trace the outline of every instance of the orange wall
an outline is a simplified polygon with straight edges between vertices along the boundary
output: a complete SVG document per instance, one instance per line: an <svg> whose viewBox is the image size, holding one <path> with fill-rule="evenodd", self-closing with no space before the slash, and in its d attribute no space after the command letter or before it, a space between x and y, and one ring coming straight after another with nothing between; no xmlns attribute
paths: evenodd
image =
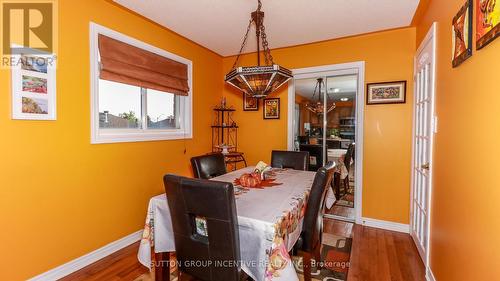
<svg viewBox="0 0 500 281"><path fill-rule="evenodd" d="M363 203L363 216L378 219L408 224L409 210L412 111L412 88L408 87L407 104L365 106L365 137ZM272 54L276 62L291 69L366 60L366 82L405 80L412 81L413 59L415 48L415 27L395 30L274 50ZM262 111L250 112L237 111L235 115L236 122L240 125L239 149L244 152L250 165L260 160L270 161L270 150L275 149L287 149L287 86L271 96L281 98L281 120L263 120ZM242 105L242 94L226 85L223 91L229 103L240 109ZM255 55L246 55L241 58L241 65L253 65L256 61ZM234 57L224 58L224 74L229 71L234 61Z"/></svg>
<svg viewBox="0 0 500 281"><path fill-rule="evenodd" d="M451 22L453 17L464 3L464 0L437 1L433 0L417 27L417 37L419 42L424 37L433 21L438 21L437 78L437 86L436 103L439 128L436 137L434 171L434 186L431 225L431 267L437 281L480 280L498 280L500 275L498 263L500 259L500 222L499 217L500 179L497 174L500 167L498 160L500 153L500 122L498 106L500 99L498 83L500 76L500 38L479 51L474 50L473 56L456 69L451 68Z"/></svg>
<svg viewBox="0 0 500 281"><path fill-rule="evenodd" d="M0 127L3 132L0 142L0 214L1 230L0 280L23 280L60 265L138 230L143 228L149 197L163 192L162 176L168 172L190 175L189 158L193 155L204 153L210 150L211 105L218 102L222 91L222 58L215 54L161 27L103 0L59 0L59 62L57 72L58 121L19 121L10 119L10 72L0 69ZM89 21L95 22L192 60L194 67L194 139L185 141L169 141L90 145ZM185 144L188 148L187 154L183 154Z"/></svg>

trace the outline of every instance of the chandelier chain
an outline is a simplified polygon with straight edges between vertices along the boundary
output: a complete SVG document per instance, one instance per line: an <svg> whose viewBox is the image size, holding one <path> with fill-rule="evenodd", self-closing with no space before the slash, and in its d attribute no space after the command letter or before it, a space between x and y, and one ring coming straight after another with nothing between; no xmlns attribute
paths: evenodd
<svg viewBox="0 0 500 281"><path fill-rule="evenodd" d="M235 69L238 63L240 57L246 44L253 20L251 19L250 19L242 44L240 48L240 50L234 63L232 69Z"/></svg>
<svg viewBox="0 0 500 281"><path fill-rule="evenodd" d="M313 92L312 100L314 100L314 98L318 89L318 87L320 83L316 83L315 88ZM319 101L320 99L320 93L318 99Z"/></svg>
<svg viewBox="0 0 500 281"><path fill-rule="evenodd" d="M255 22L257 31L260 31L260 35L262 42L262 46L263 48L265 61L266 65L274 65L274 61L272 56L271 53L265 30L265 27L261 22L259 27L259 23ZM243 41L238 54L234 63L232 69L236 68L240 58L246 45L251 27L254 20L255 19L251 18L248 25ZM258 0L258 5L257 12L261 12L262 4L261 0Z"/></svg>
<svg viewBox="0 0 500 281"><path fill-rule="evenodd" d="M270 51L269 46L267 39L267 36L265 31L265 27L263 24L261 27L261 31L262 45L264 50L265 58L266 65L274 65L273 57L272 56Z"/></svg>

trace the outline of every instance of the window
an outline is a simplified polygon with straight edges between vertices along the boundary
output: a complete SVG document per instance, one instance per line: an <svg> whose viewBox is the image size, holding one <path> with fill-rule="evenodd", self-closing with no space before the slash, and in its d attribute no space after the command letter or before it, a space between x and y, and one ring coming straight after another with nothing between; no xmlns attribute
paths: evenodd
<svg viewBox="0 0 500 281"><path fill-rule="evenodd" d="M92 85L91 89L92 143L104 143L183 139L192 137L192 96L191 81L192 65L190 61L136 40L98 25L91 23L91 49ZM122 82L123 75L117 75L118 79L108 75L103 78L102 72L108 70L103 65L102 49L100 49L99 40L102 35L112 39L116 42L125 43L125 48L138 48L144 53L138 52L138 54L153 55L154 61L151 65L157 66L157 55L166 59L169 64L175 63L187 65L187 85L183 84L188 92L183 91L179 92L175 90L169 91L169 87L150 87L152 81L139 81L136 76L130 75L130 79ZM141 70L144 68L136 68L131 64L132 70ZM128 64L120 64L122 69ZM165 76L160 72L160 80ZM153 75L158 75L156 69ZM129 73L125 69L125 76Z"/></svg>
<svg viewBox="0 0 500 281"><path fill-rule="evenodd" d="M179 121L176 117L178 114L176 106L179 102L180 97L169 93L148 89L150 90L146 90L147 126L148 129L179 129Z"/></svg>
<svg viewBox="0 0 500 281"><path fill-rule="evenodd" d="M130 129L163 130L175 130L180 129L179 114L179 108L175 106L180 103L180 97L170 93L145 88L99 79L99 129ZM142 120L147 120L146 124Z"/></svg>
<svg viewBox="0 0 500 281"><path fill-rule="evenodd" d="M141 88L134 86L99 79L99 129L140 129L142 124L141 119L142 115L141 96Z"/></svg>

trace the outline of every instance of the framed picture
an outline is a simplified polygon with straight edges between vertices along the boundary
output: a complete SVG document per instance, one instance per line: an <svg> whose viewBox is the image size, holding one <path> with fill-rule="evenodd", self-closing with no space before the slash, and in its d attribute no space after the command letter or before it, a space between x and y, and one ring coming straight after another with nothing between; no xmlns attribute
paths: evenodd
<svg viewBox="0 0 500 281"><path fill-rule="evenodd" d="M38 54L34 55L35 51L30 54L19 54L11 55L14 63L11 69L12 89L12 119L33 120L56 120L56 85L55 62L55 56Z"/></svg>
<svg viewBox="0 0 500 281"><path fill-rule="evenodd" d="M247 94L243 93L243 110L246 111L258 111L259 109L259 102L258 98L248 96Z"/></svg>
<svg viewBox="0 0 500 281"><path fill-rule="evenodd" d="M472 31L473 13L473 0L468 0L461 8L457 15L453 18L452 23L452 63L453 67L457 67L470 57L472 56L472 37L473 29Z"/></svg>
<svg viewBox="0 0 500 281"><path fill-rule="evenodd" d="M280 99L278 98L269 98L263 100L263 115L264 119L280 119Z"/></svg>
<svg viewBox="0 0 500 281"><path fill-rule="evenodd" d="M396 82L391 82L373 83L367 84L367 105L380 104L406 103L406 81L394 81Z"/></svg>
<svg viewBox="0 0 500 281"><path fill-rule="evenodd" d="M477 5L476 6L477 10L476 15L476 49L478 50L482 48L497 38L500 34L500 1L496 0L475 0Z"/></svg>

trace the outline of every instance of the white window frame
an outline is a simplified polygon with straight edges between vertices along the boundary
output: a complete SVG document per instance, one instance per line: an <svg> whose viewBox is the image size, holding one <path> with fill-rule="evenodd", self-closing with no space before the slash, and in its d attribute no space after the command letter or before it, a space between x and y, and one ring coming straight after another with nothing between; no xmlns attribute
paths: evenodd
<svg viewBox="0 0 500 281"><path fill-rule="evenodd" d="M91 144L130 142L152 141L185 139L192 139L193 135L192 128L192 103L193 97L192 74L192 61L158 48L95 23L90 22L90 45L91 89ZM170 129L166 130L156 129L147 129L144 126L140 129L103 129L99 128L99 75L100 71L98 59L99 58L98 39L98 34L101 34L114 39L187 65L188 69L188 83L189 89L188 96L181 96L178 106L179 120L179 129ZM147 121L142 120L143 124Z"/></svg>

